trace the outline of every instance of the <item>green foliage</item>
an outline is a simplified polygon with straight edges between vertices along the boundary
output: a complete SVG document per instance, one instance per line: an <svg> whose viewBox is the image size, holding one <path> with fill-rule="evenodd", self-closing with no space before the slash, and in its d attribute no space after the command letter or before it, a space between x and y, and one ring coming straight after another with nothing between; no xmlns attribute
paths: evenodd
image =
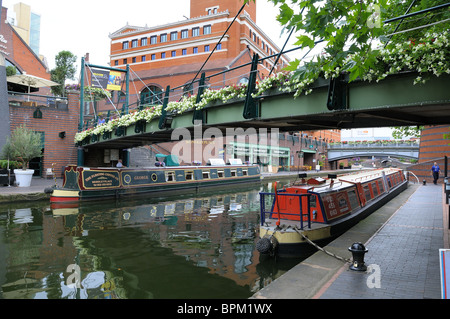
<svg viewBox="0 0 450 319"><path fill-rule="evenodd" d="M405 138L410 137L420 138L421 134L422 129L423 131L423 126L415 126L417 127L411 126L404 126L402 127L394 127L394 129L392 133L392 136L396 139L401 139Z"/></svg>
<svg viewBox="0 0 450 319"><path fill-rule="evenodd" d="M7 66L6 69L6 76L12 76L17 74L17 70L16 67L9 65L11 66Z"/></svg>
<svg viewBox="0 0 450 319"><path fill-rule="evenodd" d="M64 92L65 82L68 78L73 80L76 72L76 67L74 64L77 58L75 55L68 51L60 51L55 58L55 62L56 66L55 69L51 70L51 80L61 84L60 86L55 86L51 88L54 95L65 96L65 90Z"/></svg>
<svg viewBox="0 0 450 319"><path fill-rule="evenodd" d="M428 13L417 15L403 20L395 34L392 38L392 42L413 41L424 37L426 33L440 33L449 29L448 22L439 23L439 22L450 18L450 10L447 8L428 12ZM386 20L390 18L398 17L404 15L411 3L411 1L399 0L391 0L385 11ZM415 2L409 13L412 13L420 11L440 5L449 1L435 0L421 0ZM400 22L399 20L384 25L385 33L389 34L393 33ZM431 26L417 29L417 27L428 25Z"/></svg>
<svg viewBox="0 0 450 319"><path fill-rule="evenodd" d="M314 48L317 43L321 42L324 46L323 51L316 55L314 59L306 62L297 60L290 63L288 70L294 71L299 80L311 82L321 76L327 75L334 77L342 73L348 73L350 81L362 78L379 62L380 50L387 43L387 50L395 48L398 43L410 43L411 39L421 39L433 35L445 33L448 28L448 23L442 23L418 30L409 30L414 26L437 22L449 18L450 10L443 9L427 14L405 19L397 31L410 31L398 34L392 35L400 21L385 24L381 21L404 15L412 1L400 0L338 0L301 0L269 0L280 9L277 21L288 30L295 29L297 36L296 45L308 50ZM410 12L415 12L442 4L440 0L422 0L415 3ZM442 68L446 69L447 65L443 61Z"/></svg>
<svg viewBox="0 0 450 319"><path fill-rule="evenodd" d="M10 158L8 159L14 160L20 162L23 169L27 169L29 161L34 158L42 156L42 151L41 138L39 134L29 129L24 125L16 128L8 138L2 150L2 157L5 159Z"/></svg>
<svg viewBox="0 0 450 319"><path fill-rule="evenodd" d="M14 169L22 167L21 163L17 161L15 161L9 160L11 161L5 160L0 160L0 169L7 169L9 164L9 168L12 169Z"/></svg>

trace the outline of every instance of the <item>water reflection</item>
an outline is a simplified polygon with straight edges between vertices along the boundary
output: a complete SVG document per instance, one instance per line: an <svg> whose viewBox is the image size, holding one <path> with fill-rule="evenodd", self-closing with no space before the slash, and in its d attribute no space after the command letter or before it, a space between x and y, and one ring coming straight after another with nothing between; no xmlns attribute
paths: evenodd
<svg viewBox="0 0 450 319"><path fill-rule="evenodd" d="M289 260L285 263L271 260L262 260L254 247L258 237L259 215L259 191L271 188L269 183L257 188L229 193L180 198L161 198L157 200L140 200L99 202L79 205L50 205L46 203L26 203L19 205L0 206L0 298L17 299L47 298L51 299L168 298L247 298L296 264L300 260Z"/></svg>

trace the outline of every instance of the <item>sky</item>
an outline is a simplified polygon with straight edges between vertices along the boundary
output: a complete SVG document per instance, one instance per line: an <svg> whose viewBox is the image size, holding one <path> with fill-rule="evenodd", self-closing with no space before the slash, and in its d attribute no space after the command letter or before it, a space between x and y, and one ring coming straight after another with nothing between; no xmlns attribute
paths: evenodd
<svg viewBox="0 0 450 319"><path fill-rule="evenodd" d="M109 61L110 45L109 35L127 24L138 26L156 26L183 20L190 15L190 0L166 0L162 1L152 0L80 0L74 1L52 0L3 0L3 6L12 11L14 4L21 2L30 6L33 13L41 15L40 54L45 55L50 69L55 68L55 56L61 51L66 50L71 52L77 56L77 74L79 74L81 59L88 51L90 58L90 63L98 65L107 66ZM257 24L281 49L287 38L286 32L281 38L282 28L276 20L278 9L273 3L266 0L257 0ZM294 59L296 55L292 54L289 58ZM285 49L294 48L291 44ZM292 37L290 43L296 38Z"/></svg>

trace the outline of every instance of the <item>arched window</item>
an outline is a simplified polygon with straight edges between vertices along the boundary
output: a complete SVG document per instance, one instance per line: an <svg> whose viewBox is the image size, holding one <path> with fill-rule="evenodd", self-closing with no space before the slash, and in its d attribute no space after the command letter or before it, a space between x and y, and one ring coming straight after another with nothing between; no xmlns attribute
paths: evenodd
<svg viewBox="0 0 450 319"><path fill-rule="evenodd" d="M162 104L163 102L163 92L161 88L156 86L149 86L144 89L140 94L141 104Z"/></svg>

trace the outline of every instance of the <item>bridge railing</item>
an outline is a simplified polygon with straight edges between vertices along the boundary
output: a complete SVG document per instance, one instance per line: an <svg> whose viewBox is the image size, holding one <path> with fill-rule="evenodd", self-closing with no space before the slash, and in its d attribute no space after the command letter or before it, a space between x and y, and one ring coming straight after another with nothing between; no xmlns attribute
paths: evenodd
<svg viewBox="0 0 450 319"><path fill-rule="evenodd" d="M350 142L330 143L328 148L331 149L355 148L378 148L383 147L390 148L388 147L395 148L400 147L415 148L419 148L419 141L381 141L379 142L375 141L371 142L367 142L363 141L364 142Z"/></svg>
<svg viewBox="0 0 450 319"><path fill-rule="evenodd" d="M163 110L161 116L163 119L167 116L165 110L170 102L179 102L185 99L196 98L196 103L200 102L203 93L205 89L217 89L234 86L232 85L224 85L223 76L225 74L233 72L243 68L250 67L250 72L247 70L243 73L235 77L237 84L239 78L246 77L250 81L239 85L245 92L245 103L248 116L255 117L256 105L252 96L255 92L258 68L259 65L263 64L265 60L273 59L273 62L277 62L280 55L301 49L301 47L297 47L286 51L260 58L258 54L254 55L252 62L245 63L232 68L209 75L202 73L200 78L194 78L191 82L172 88L168 86L165 91L153 92L150 89L150 95L143 100L139 94L129 95L131 102L126 106L124 101L114 102L111 100L104 102L108 105L116 104L121 105L118 107L114 106L115 109L110 109L106 115L106 122L115 118L123 116L131 112L135 112L152 107L161 106ZM98 124L98 114L92 113L84 117L83 130L96 127ZM216 83L211 80L216 77L221 77ZM227 78L227 83L231 80Z"/></svg>

